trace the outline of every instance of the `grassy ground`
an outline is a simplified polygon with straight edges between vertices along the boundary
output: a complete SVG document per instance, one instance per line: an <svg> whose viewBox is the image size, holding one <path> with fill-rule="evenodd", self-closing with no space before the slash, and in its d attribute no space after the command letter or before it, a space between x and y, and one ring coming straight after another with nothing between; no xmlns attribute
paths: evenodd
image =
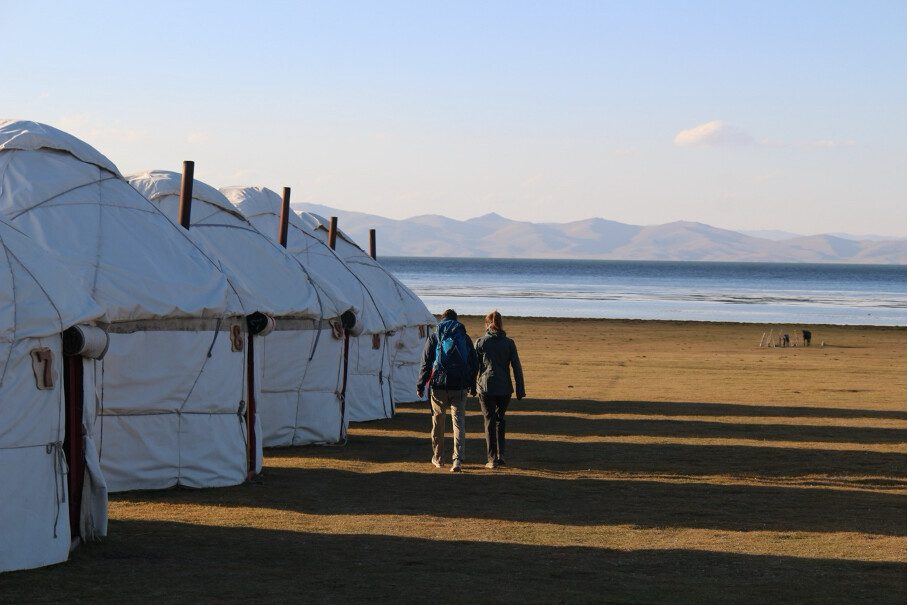
<svg viewBox="0 0 908 606"><path fill-rule="evenodd" d="M505 326L517 341L526 372L529 399L511 403L507 469L485 470L482 425L475 400L469 405L466 473L457 475L431 467L426 406L403 405L393 420L353 425L347 446L280 449L267 453L264 473L254 482L230 489L131 493L112 497L110 535L103 543L80 547L68 564L0 576L2 602L715 602L906 602L906 334L904 329L813 327L815 348L757 348L763 326L661 322L516 320ZM465 321L472 335L479 336L479 320Z"/></svg>

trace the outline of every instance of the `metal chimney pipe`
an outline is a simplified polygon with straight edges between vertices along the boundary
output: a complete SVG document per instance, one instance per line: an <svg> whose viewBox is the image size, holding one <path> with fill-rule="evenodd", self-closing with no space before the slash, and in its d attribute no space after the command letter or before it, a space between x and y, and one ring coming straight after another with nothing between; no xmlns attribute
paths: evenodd
<svg viewBox="0 0 908 606"><path fill-rule="evenodd" d="M183 161L183 170L181 182L179 208L179 224L188 230L190 227L190 222L194 174L194 161Z"/></svg>
<svg viewBox="0 0 908 606"><path fill-rule="evenodd" d="M290 193L291 191L289 187L284 187L283 190L281 210L280 215L279 238L280 245L285 248L287 247L288 227L290 208Z"/></svg>
<svg viewBox="0 0 908 606"><path fill-rule="evenodd" d="M369 229L369 254L371 258L376 259L376 229Z"/></svg>
<svg viewBox="0 0 908 606"><path fill-rule="evenodd" d="M335 216L330 217L330 222L328 236L328 243L331 249L335 249L336 243L338 218Z"/></svg>

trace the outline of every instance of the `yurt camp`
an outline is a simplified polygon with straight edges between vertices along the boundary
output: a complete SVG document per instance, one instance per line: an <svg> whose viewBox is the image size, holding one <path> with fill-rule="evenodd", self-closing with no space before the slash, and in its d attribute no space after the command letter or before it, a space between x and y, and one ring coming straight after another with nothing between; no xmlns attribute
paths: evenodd
<svg viewBox="0 0 908 606"><path fill-rule="evenodd" d="M70 277L61 259L50 253L8 223L0 219L0 345L0 572L37 567L65 561L75 540L89 540L107 534L107 493L94 450L84 429L81 394L73 391L79 379L71 373L81 365L80 354L103 356L106 340L102 329L80 323L91 322L103 313L80 282ZM91 333L89 348L80 338Z"/></svg>
<svg viewBox="0 0 908 606"><path fill-rule="evenodd" d="M0 213L11 223L66 259L66 271L84 284L103 310L110 344L104 358L86 363L81 376L91 434L109 490L155 489L178 485L193 487L227 486L241 483L261 466L261 444L248 438L255 421L248 406L246 345L250 330L236 285L230 285L219 264L194 243L188 233L129 185L112 162L85 142L50 126L28 121L0 121Z"/></svg>
<svg viewBox="0 0 908 606"><path fill-rule="evenodd" d="M308 358L296 354L292 343L277 343L270 351L276 356L274 371L270 360L265 360L266 372L263 387L263 401L274 400L270 408L283 410L283 430L267 435L265 446L291 445L332 441L338 430L344 431L351 412L369 406L381 407L387 399L383 395L381 358L376 364L363 363L358 349L350 348L360 334L371 340L373 334L382 336L386 333L385 323L369 292L327 245L308 230L297 215L283 206L281 196L269 189L260 187L227 187L220 190L260 231L277 241L282 241L281 216L287 217L283 241L287 251L300 263L315 284L321 284L325 290L336 290L352 307L356 323L345 327L342 344L335 343L335 331L325 330ZM286 370L277 370L284 365Z"/></svg>
<svg viewBox="0 0 908 606"><path fill-rule="evenodd" d="M357 352L367 351L370 347L381 350L390 370L385 376L391 409L371 406L351 410L350 421L363 421L392 416L397 403L417 401L416 382L427 332L434 329L437 322L420 298L416 295L340 229L332 229L331 223L319 215L303 212L299 216L310 232L324 241L333 240L333 248L349 269L372 295L385 320L387 332L381 340L376 336L372 336L372 342L361 337L355 342Z"/></svg>
<svg viewBox="0 0 908 606"><path fill-rule="evenodd" d="M202 248L217 260L231 282L244 285L243 308L248 315L256 314L268 327L248 341L247 347L254 347L249 357L254 362L250 375L254 393L248 404L255 407L261 424L260 440L265 447L327 442L336 443L345 438L341 397L342 367L344 321L353 324L352 305L329 283L322 283L276 241L260 232L219 190L194 179L190 196L191 210L186 210L190 234ZM172 219L179 220L183 179L178 172L152 171L128 177L130 183Z"/></svg>

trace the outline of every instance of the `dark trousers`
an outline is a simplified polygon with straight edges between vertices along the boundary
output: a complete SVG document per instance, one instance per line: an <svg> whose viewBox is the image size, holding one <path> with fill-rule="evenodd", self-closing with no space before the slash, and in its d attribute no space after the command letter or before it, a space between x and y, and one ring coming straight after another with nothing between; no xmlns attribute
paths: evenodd
<svg viewBox="0 0 908 606"><path fill-rule="evenodd" d="M484 419L486 437L488 461L504 460L505 440L505 415L511 396L496 396L480 393L479 400Z"/></svg>

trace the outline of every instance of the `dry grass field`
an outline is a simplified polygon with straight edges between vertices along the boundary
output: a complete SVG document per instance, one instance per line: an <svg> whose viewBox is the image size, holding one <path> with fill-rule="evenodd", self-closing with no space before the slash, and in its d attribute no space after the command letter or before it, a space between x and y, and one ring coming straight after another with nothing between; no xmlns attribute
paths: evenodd
<svg viewBox="0 0 908 606"><path fill-rule="evenodd" d="M507 469L485 470L481 419L475 399L469 406L466 473L454 474L431 467L426 405L404 405L393 420L353 425L347 446L282 449L266 452L265 471L255 482L225 490L140 492L112 496L109 539L77 549L69 563L40 570L0 575L0 599L4 602L766 602L906 602L906 332L904 328L813 327L814 348L758 348L762 325L535 319L505 323L522 353L529 397L510 406ZM479 319L465 319L472 336L479 336Z"/></svg>

